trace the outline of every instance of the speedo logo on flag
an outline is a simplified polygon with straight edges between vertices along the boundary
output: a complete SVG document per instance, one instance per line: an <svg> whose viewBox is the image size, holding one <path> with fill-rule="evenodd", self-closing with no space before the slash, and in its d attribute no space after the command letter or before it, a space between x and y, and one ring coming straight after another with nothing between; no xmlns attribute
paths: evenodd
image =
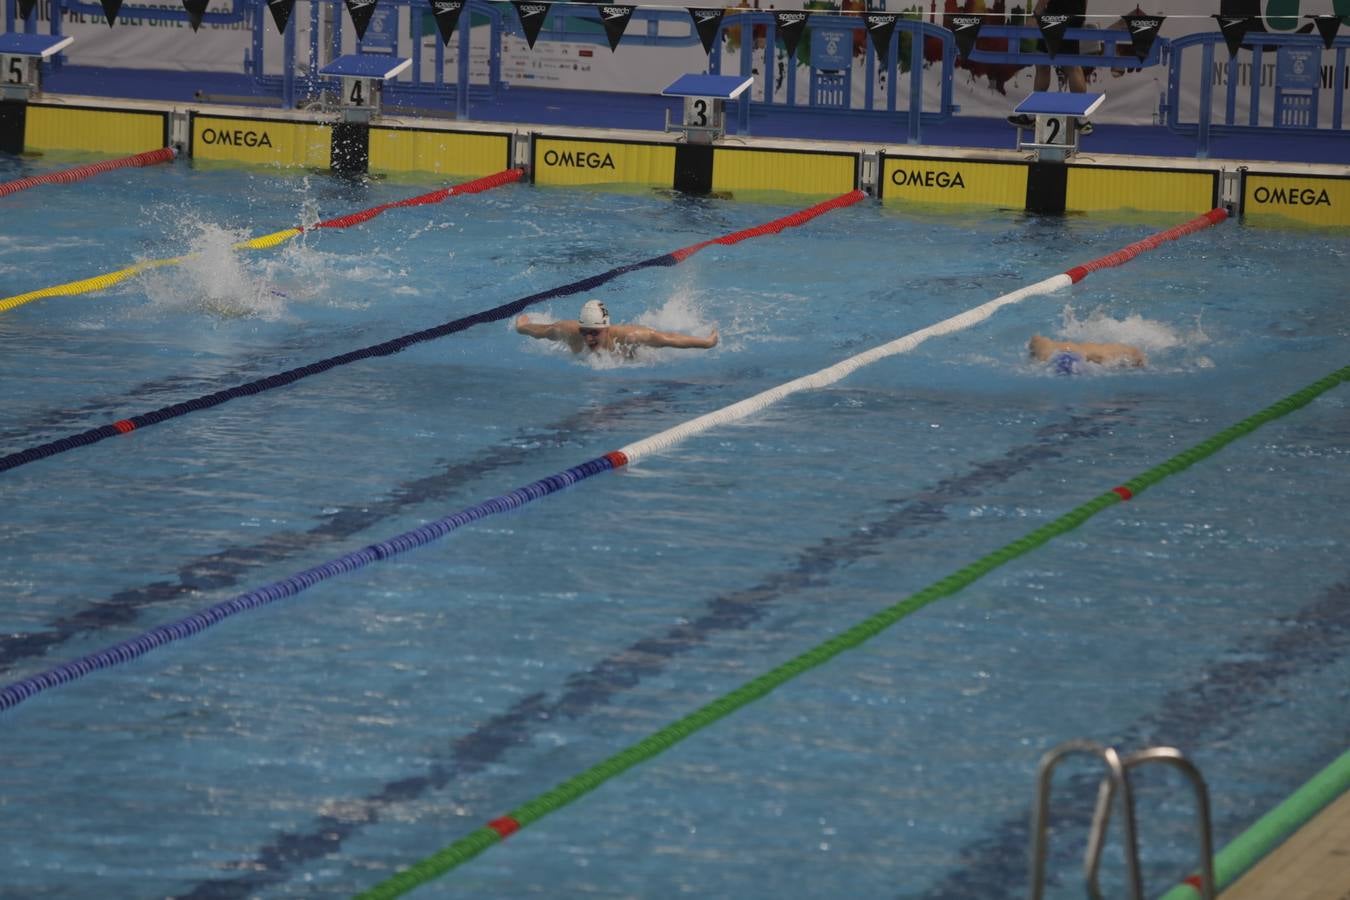
<svg viewBox="0 0 1350 900"><path fill-rule="evenodd" d="M543 14L547 12L548 7L543 5L527 4L523 4L518 7L520 11L520 16L533 16Z"/></svg>
<svg viewBox="0 0 1350 900"><path fill-rule="evenodd" d="M779 15L779 22L780 26L806 21L806 14L802 13L784 12Z"/></svg>
<svg viewBox="0 0 1350 900"><path fill-rule="evenodd" d="M719 13L714 11L699 11L694 14L697 21L701 23L715 20L719 18Z"/></svg>
<svg viewBox="0 0 1350 900"><path fill-rule="evenodd" d="M1130 23L1130 28L1132 33L1141 33L1160 28L1162 21L1155 19L1136 19Z"/></svg>
<svg viewBox="0 0 1350 900"><path fill-rule="evenodd" d="M433 0L433 10L438 13L453 12L461 9L464 0Z"/></svg>
<svg viewBox="0 0 1350 900"><path fill-rule="evenodd" d="M963 30L978 27L981 23L981 19L977 16L958 16L951 16L951 21L955 30Z"/></svg>
<svg viewBox="0 0 1350 900"><path fill-rule="evenodd" d="M1068 22L1069 17L1064 15L1046 15L1041 17L1042 23L1046 26L1054 26L1063 24Z"/></svg>
<svg viewBox="0 0 1350 900"><path fill-rule="evenodd" d="M627 16L630 11L630 7L620 6L606 6L601 8L601 13L603 17L608 19L621 18Z"/></svg>
<svg viewBox="0 0 1350 900"><path fill-rule="evenodd" d="M347 0L347 7L352 11L375 5L376 0Z"/></svg>

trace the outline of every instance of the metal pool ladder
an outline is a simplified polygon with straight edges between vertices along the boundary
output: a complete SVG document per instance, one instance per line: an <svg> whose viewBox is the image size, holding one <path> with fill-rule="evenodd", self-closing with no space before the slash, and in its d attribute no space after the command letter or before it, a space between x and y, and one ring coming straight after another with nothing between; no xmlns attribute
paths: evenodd
<svg viewBox="0 0 1350 900"><path fill-rule="evenodd" d="M1196 821L1200 850L1198 891L1203 900L1215 898L1210 815L1207 788L1198 770L1179 750L1169 747L1155 747L1138 751L1122 758L1115 749L1086 740L1072 740L1054 747L1043 755L1038 766L1037 795L1033 812L1030 893L1031 900L1042 900L1048 844L1048 822L1052 775L1057 765L1070 755L1085 754L1100 758L1107 770L1099 784L1096 804L1084 860L1084 871L1088 895L1093 900L1101 899L1098 878L1101 858L1114 799L1119 796L1122 807L1122 833L1129 897L1133 900L1143 900L1143 887L1140 873L1135 812L1129 777L1132 768L1145 763L1163 763L1180 770L1190 782L1196 798Z"/></svg>

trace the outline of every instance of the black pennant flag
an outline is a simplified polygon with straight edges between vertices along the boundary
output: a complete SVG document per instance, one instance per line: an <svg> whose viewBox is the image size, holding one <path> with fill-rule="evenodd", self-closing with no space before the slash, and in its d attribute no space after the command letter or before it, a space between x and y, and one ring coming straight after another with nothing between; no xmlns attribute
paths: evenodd
<svg viewBox="0 0 1350 900"><path fill-rule="evenodd" d="M433 15L442 39L443 45L447 46L456 26L464 5L464 0L429 0Z"/></svg>
<svg viewBox="0 0 1350 900"><path fill-rule="evenodd" d="M612 52L616 50L635 8L633 5L600 5L599 11Z"/></svg>
<svg viewBox="0 0 1350 900"><path fill-rule="evenodd" d="M357 38L362 39L375 10L377 0L344 0L354 27Z"/></svg>
<svg viewBox="0 0 1350 900"><path fill-rule="evenodd" d="M779 37L783 42L787 57L791 59L794 55L810 13L803 11L780 11L775 13L776 30Z"/></svg>
<svg viewBox="0 0 1350 900"><path fill-rule="evenodd" d="M889 49L898 14L866 14L865 23L872 40L874 49L879 59L884 62L888 59Z"/></svg>
<svg viewBox="0 0 1350 900"><path fill-rule="evenodd" d="M284 34L294 7L295 0L267 0L269 9L279 32Z"/></svg>
<svg viewBox="0 0 1350 900"><path fill-rule="evenodd" d="M1322 38L1326 49L1330 50L1342 21L1340 16L1332 15L1315 15L1308 17L1313 19L1318 31ZM30 0L29 7L33 6Z"/></svg>
<svg viewBox="0 0 1350 900"><path fill-rule="evenodd" d="M968 58L974 47L982 24L982 16L976 15L957 14L947 17L954 35L958 53L961 58Z"/></svg>
<svg viewBox="0 0 1350 900"><path fill-rule="evenodd" d="M112 27L122 4L122 0L101 0L101 5L108 23L110 27Z"/></svg>
<svg viewBox="0 0 1350 900"><path fill-rule="evenodd" d="M1126 14L1121 17L1131 35L1132 48L1134 54L1140 62L1144 61L1148 55L1166 16L1160 15Z"/></svg>
<svg viewBox="0 0 1350 900"><path fill-rule="evenodd" d="M532 49L546 19L551 4L547 2L533 2L533 0L511 0L516 10L529 47Z"/></svg>
<svg viewBox="0 0 1350 900"><path fill-rule="evenodd" d="M209 0L182 0L184 7L188 13L191 27L194 32L199 31L203 16L207 8Z"/></svg>
<svg viewBox="0 0 1350 900"><path fill-rule="evenodd" d="M706 54L711 54L714 41L724 13L723 8L688 8L703 46Z"/></svg>
<svg viewBox="0 0 1350 900"><path fill-rule="evenodd" d="M1230 58L1235 56L1246 34L1251 27L1253 20L1252 16L1225 16L1221 14L1214 15L1225 38L1230 54Z"/></svg>
<svg viewBox="0 0 1350 900"><path fill-rule="evenodd" d="M36 0L19 0L19 16L20 20L27 20L36 4Z"/></svg>
<svg viewBox="0 0 1350 900"><path fill-rule="evenodd" d="M1037 14L1036 20L1046 46L1048 54L1053 57L1057 54L1066 28L1069 20L1069 16L1058 14Z"/></svg>

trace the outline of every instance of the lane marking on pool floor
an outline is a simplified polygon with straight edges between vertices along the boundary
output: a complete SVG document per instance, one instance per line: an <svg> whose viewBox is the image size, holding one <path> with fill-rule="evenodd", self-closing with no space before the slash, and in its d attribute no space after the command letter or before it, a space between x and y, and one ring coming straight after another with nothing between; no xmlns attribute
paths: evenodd
<svg viewBox="0 0 1350 900"><path fill-rule="evenodd" d="M1322 394L1350 380L1350 365L1333 373L1097 497L885 609L657 731L501 816L358 895L358 900L389 900L437 879L529 825L558 810L633 767L651 759L700 730L762 698L789 681L820 666L875 637L903 619L938 600L953 595L998 568L1077 528L1095 515L1180 472L1266 424L1307 405Z"/></svg>

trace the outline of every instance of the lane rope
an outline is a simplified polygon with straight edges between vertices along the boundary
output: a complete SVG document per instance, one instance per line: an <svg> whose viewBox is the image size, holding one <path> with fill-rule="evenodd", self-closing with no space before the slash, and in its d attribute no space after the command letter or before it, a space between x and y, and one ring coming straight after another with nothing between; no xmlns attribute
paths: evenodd
<svg viewBox="0 0 1350 900"><path fill-rule="evenodd" d="M269 249L309 230L328 228L344 228L367 221L389 209L437 203L454 196L474 194L520 180L524 174L524 169L510 169L426 194L388 203L369 209L321 222L309 227L298 226L235 244L232 249ZM5 312L39 299L61 296L75 296L109 288L149 269L178 264L194 256L190 255L140 262L120 270L0 299L0 312Z"/></svg>
<svg viewBox="0 0 1350 900"><path fill-rule="evenodd" d="M215 605L202 612L150 630L134 638L0 688L0 712L9 709L46 690L144 655L157 647L196 634L226 618L295 595L313 585L430 543L484 516L515 509L604 471L620 468L634 461L628 450L641 454L654 452L696 432L680 426L608 454L396 536ZM802 216L812 210L857 201L862 192L842 196L780 220L695 245L694 250L716 243L731 243L810 221ZM718 415L727 411L752 409L743 401L692 421L699 424L731 420ZM1027 296L1028 287L953 318L962 319L984 309L994 310L1003 298ZM1188 234L1204 216L1162 234ZM1031 286L1062 286L1070 282L1065 274ZM757 400L773 394L772 398L753 407L757 410L781 397L774 389L750 399ZM916 335L927 335L937 325L883 346L899 346ZM878 358L872 350L851 359L868 357L870 362ZM822 371L835 372L849 360ZM970 324L985 318L987 314L967 319ZM1152 238L1129 245L1135 247L1151 242ZM805 383L814 375L788 384Z"/></svg>
<svg viewBox="0 0 1350 900"><path fill-rule="evenodd" d="M510 317L537 303L591 290L626 273L653 266L673 266L711 244L730 245L798 226L830 211L857 203L866 196L862 191L854 191L781 218L640 262L618 267L607 272L531 295L430 328L226 389L11 453L0 458L0 473L5 471L70 450L224 403L239 397L261 393L352 362L395 354L412 345L446 336L477 325Z"/></svg>
<svg viewBox="0 0 1350 900"><path fill-rule="evenodd" d="M577 799L633 767L651 759L700 730L763 697L789 681L870 640L903 619L938 600L954 594L998 568L1073 530L1099 513L1180 472L1266 424L1304 406L1322 394L1350 379L1349 365L1278 402L974 562L726 694L516 808L358 895L358 900L390 900L446 874L516 832Z"/></svg>
<svg viewBox="0 0 1350 900"><path fill-rule="evenodd" d="M124 168L149 166L174 160L177 156L177 151L170 146L125 157L82 165L56 172L30 176L0 184L0 196L6 196L41 185L77 182L106 172Z"/></svg>

